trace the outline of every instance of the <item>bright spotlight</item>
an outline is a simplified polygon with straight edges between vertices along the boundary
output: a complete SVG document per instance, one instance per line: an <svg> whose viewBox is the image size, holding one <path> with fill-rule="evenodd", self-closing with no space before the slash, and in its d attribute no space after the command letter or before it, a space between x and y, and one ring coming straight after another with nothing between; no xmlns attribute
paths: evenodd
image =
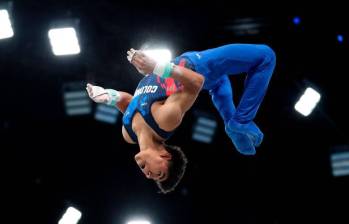
<svg viewBox="0 0 349 224"><path fill-rule="evenodd" d="M344 39L343 35L339 35L341 34L337 35L337 41L340 43L342 43Z"/></svg>
<svg viewBox="0 0 349 224"><path fill-rule="evenodd" d="M320 100L321 96L318 92L313 89L309 87L308 87L295 105L295 110L302 114L302 115L307 116L311 113Z"/></svg>
<svg viewBox="0 0 349 224"><path fill-rule="evenodd" d="M14 33L12 27L10 17L8 11L4 9L1 9L0 12L0 39L4 39L8 38L13 37Z"/></svg>
<svg viewBox="0 0 349 224"><path fill-rule="evenodd" d="M131 220L133 221L128 221L127 224L151 224L149 221L145 220Z"/></svg>
<svg viewBox="0 0 349 224"><path fill-rule="evenodd" d="M53 53L57 56L66 55L70 55L79 54L80 52L80 47L77 35L75 29L71 27L68 27L64 28L60 28L50 29L48 33Z"/></svg>
<svg viewBox="0 0 349 224"><path fill-rule="evenodd" d="M165 49L146 49L148 50L143 50L144 53L155 60L156 61L160 63L170 62L171 58L172 60L172 55L170 51L171 50Z"/></svg>
<svg viewBox="0 0 349 224"><path fill-rule="evenodd" d="M77 224L80 219L82 215L81 212L73 207L69 207L63 215L61 219L59 220L58 224Z"/></svg>

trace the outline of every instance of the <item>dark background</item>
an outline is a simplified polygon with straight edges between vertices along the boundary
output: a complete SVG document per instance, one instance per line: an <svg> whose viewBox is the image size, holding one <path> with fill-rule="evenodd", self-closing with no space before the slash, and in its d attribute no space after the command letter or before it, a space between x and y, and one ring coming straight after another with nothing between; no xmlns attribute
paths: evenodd
<svg viewBox="0 0 349 224"><path fill-rule="evenodd" d="M147 216L154 224L191 223L313 223L317 222L334 223L348 223L349 177L333 177L330 162L331 147L348 143L348 49L348 14L343 3L334 1L306 5L299 1L286 1L275 4L226 1L197 2L181 1L174 2L96 1L13 1L11 16L15 34L13 38L0 41L0 66L1 104L0 117L1 201L3 209L3 220L9 218L11 223L57 223L67 206L74 206L82 212L81 224L122 224L133 215ZM76 81L91 82L104 87L133 92L138 82L143 77L126 61L126 52L130 47L139 48L146 42L171 47L174 56L189 50L202 50L230 43L264 43L272 47L277 54L277 65L266 96L255 120L266 136L255 157L246 157L238 153L224 131L224 125L210 101L207 91L202 93L169 143L181 146L189 158L188 171L176 191L167 195L158 194L154 183L144 178L133 159L137 146L125 144L121 135L121 116L114 126L96 121L93 115L70 117L65 114L62 92L64 83ZM52 54L47 36L47 32L51 24L63 19L68 20L77 19L81 54L75 56L57 57ZM196 111L206 112L218 120L218 129L211 144L199 143L191 139L193 123L196 117ZM323 95L319 105L309 117L304 117L294 110L294 105L309 83ZM229 28L235 20L242 18L255 18L263 25L257 35L238 35ZM237 100L242 90L244 76L233 76L231 80L235 89ZM294 16L300 16L301 22L298 26L293 23ZM341 44L337 41L337 34L342 34L345 39Z"/></svg>

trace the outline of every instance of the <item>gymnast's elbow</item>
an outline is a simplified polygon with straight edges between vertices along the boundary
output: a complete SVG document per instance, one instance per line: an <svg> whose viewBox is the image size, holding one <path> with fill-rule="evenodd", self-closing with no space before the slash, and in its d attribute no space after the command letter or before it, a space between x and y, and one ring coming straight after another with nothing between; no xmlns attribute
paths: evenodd
<svg viewBox="0 0 349 224"><path fill-rule="evenodd" d="M198 92L201 91L202 88L205 81L205 80L204 76L200 74L195 72L196 74L193 79L192 83L192 87L194 91Z"/></svg>

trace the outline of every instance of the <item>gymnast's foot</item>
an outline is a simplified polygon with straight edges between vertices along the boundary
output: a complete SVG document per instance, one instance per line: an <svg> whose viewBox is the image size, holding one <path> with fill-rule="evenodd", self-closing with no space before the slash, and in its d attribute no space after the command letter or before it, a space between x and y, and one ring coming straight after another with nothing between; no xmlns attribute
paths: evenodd
<svg viewBox="0 0 349 224"><path fill-rule="evenodd" d="M239 123L233 119L231 119L226 123L225 128L225 130L227 134L231 139L234 145L239 152L246 155L252 155L256 154L255 147L259 147L263 140L264 135L263 134L258 127L254 122L250 122L246 124L243 124Z"/></svg>

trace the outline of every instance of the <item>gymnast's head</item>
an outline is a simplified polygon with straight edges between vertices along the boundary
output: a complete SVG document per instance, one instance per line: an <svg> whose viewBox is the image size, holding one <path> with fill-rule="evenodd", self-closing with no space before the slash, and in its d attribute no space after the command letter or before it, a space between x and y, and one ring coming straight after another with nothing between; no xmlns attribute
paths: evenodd
<svg viewBox="0 0 349 224"><path fill-rule="evenodd" d="M157 148L148 148L137 153L134 158L138 166L139 166L146 178L154 180L159 188L161 193L167 193L173 191L179 183L184 175L186 168L188 162L186 157L180 147L162 144Z"/></svg>

